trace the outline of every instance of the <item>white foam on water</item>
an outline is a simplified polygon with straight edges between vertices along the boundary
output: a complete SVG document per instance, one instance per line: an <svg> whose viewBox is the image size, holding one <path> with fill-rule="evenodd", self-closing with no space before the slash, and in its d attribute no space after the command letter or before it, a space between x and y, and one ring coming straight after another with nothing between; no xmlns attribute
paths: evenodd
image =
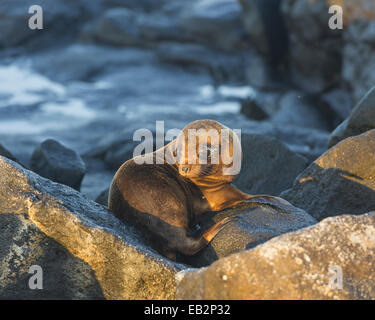
<svg viewBox="0 0 375 320"><path fill-rule="evenodd" d="M64 116L77 118L85 120L93 119L97 113L88 108L82 100L78 99L71 99L64 102L51 102L45 103L41 105L41 110L49 114L59 114Z"/></svg>
<svg viewBox="0 0 375 320"><path fill-rule="evenodd" d="M199 93L201 97L206 98L212 98L215 94L215 88L211 85L205 85L199 88Z"/></svg>
<svg viewBox="0 0 375 320"><path fill-rule="evenodd" d="M228 98L228 97L233 98L238 98L242 99L250 97L254 97L256 94L256 90L253 88L249 86L231 86L223 85L219 86L216 90L212 85L204 85L199 88L199 93L202 98L206 98L207 99L211 98L215 96L215 94L218 94L223 97Z"/></svg>
<svg viewBox="0 0 375 320"><path fill-rule="evenodd" d="M238 87L226 86L222 85L224 86L220 86L217 90L220 95L226 97L233 97L240 98L245 99L243 98L254 97L256 94L256 90L249 86L242 86Z"/></svg>
<svg viewBox="0 0 375 320"><path fill-rule="evenodd" d="M19 65L14 65L0 66L0 94L3 98L0 99L0 107L5 107L12 104L27 105L37 103L43 101L45 94L42 94L42 91L49 91L58 96L62 96L65 92L65 88L61 85L52 81L41 75L33 72L26 67L21 68Z"/></svg>
<svg viewBox="0 0 375 320"><path fill-rule="evenodd" d="M34 123L32 121L22 120L8 120L4 121L0 121L0 134L15 135L20 135L24 134L26 135L39 134L45 131L50 130L62 130L66 128L66 124L63 122L54 122Z"/></svg>
<svg viewBox="0 0 375 320"><path fill-rule="evenodd" d="M94 83L94 87L97 89L109 89L113 87L113 84L111 82L107 81L98 81Z"/></svg>
<svg viewBox="0 0 375 320"><path fill-rule="evenodd" d="M232 101L222 101L224 102L219 102L214 104L202 106L197 106L193 107L193 110L202 115L210 114L221 115L219 114L232 113L239 113L241 107L239 103L240 102Z"/></svg>

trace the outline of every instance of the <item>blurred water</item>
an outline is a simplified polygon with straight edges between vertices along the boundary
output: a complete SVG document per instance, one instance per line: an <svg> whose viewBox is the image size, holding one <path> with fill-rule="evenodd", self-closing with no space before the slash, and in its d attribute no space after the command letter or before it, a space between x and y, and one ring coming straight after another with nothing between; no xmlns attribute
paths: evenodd
<svg viewBox="0 0 375 320"><path fill-rule="evenodd" d="M209 76L182 71L178 69L165 72L162 77L151 77L144 86L144 78L154 71L155 66L142 66L130 69L124 79L124 73L106 75L90 82L76 81L58 82L50 79L34 70L29 60L17 60L13 64L0 66L0 106L1 110L0 127L0 141L22 159L27 160L35 146L46 138L54 138L82 153L93 147L98 140L112 133L127 129L129 135L137 129L145 127L152 128L157 120L165 121L166 128L181 128L190 121L206 118L216 119L230 125L237 125L239 119L246 121L239 113L240 107L239 99L256 94L252 88L224 86L215 89ZM134 76L132 82L128 82L129 72Z"/></svg>

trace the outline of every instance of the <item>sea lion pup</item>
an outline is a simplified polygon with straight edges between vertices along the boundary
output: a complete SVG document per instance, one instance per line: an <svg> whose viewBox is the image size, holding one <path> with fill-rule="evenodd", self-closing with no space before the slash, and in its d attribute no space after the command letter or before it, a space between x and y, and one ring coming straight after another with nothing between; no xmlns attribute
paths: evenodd
<svg viewBox="0 0 375 320"><path fill-rule="evenodd" d="M234 206L248 200L279 206L289 204L286 200L269 196L253 196L242 192L230 184L239 172L239 168L233 168L236 161L241 161L241 147L239 139L235 133L218 122L211 120L199 120L188 124L172 142L150 154L146 154L153 164L142 163L144 156L138 156L125 162L119 169L115 175L110 188L108 203L109 210L120 219L136 226L149 241L154 248L166 256L175 260L177 252L187 255L193 255L205 247L232 218L228 217L218 222L208 229L196 235L191 234L194 229L202 220L206 212L217 211Z"/></svg>

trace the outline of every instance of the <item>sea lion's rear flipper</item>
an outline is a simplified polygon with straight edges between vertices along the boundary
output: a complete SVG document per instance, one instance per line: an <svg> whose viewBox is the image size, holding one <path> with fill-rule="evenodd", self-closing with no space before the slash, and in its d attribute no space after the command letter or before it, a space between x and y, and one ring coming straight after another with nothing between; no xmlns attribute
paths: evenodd
<svg viewBox="0 0 375 320"><path fill-rule="evenodd" d="M187 237L182 241L178 243L177 250L181 253L187 255L193 255L201 250L212 241L212 240L224 227L228 223L235 220L235 217L226 217L216 223L207 230L199 237Z"/></svg>

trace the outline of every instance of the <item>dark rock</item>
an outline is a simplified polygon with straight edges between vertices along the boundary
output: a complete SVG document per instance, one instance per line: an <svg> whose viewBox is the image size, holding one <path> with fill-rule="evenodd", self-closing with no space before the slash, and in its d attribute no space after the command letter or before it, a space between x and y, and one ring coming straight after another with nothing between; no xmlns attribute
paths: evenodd
<svg viewBox="0 0 375 320"><path fill-rule="evenodd" d="M250 37L252 43L260 53L265 54L270 54L269 50L266 31L265 30L263 21L259 10L258 9L256 1L250 0L238 0L242 7L242 11L241 18L243 22L246 32Z"/></svg>
<svg viewBox="0 0 375 320"><path fill-rule="evenodd" d="M100 298L104 296L107 299L173 299L175 292L175 273L185 268L168 260L145 246L140 235L132 228L119 221L101 205L89 200L78 192L66 186L55 183L22 168L6 158L0 157L0 224L6 226L6 232L0 235L1 248L0 253L0 263L2 267L1 296L8 298L46 298L47 294L31 292L24 280L31 278L27 273L29 265L40 264L45 274L45 286L48 291L48 297L61 298ZM47 283L47 279L52 281Z"/></svg>
<svg viewBox="0 0 375 320"><path fill-rule="evenodd" d="M290 41L290 51L289 58L292 72L292 76L296 85L308 92L321 92L339 83L341 77L342 47L343 49L342 34L342 30L331 30L328 26L328 22L331 16L327 11L330 5L329 1L323 0L314 1L304 0L286 0L282 2L282 10L284 18L286 22Z"/></svg>
<svg viewBox="0 0 375 320"><path fill-rule="evenodd" d="M65 0L58 0L52 2L48 0L39 0L36 4L42 7L43 11L43 24L44 30L31 30L28 25L28 21L31 16L28 12L30 7L34 4L26 0L13 0L11 1L2 1L0 5L0 30L2 30L0 37L0 47L11 47L26 43L26 42L33 38L38 44L39 48L51 43L52 39L56 44L57 39L56 35L63 38L67 34L72 34L77 30L77 26L86 20L89 11L84 9L84 7L89 8L90 6L85 6L85 1ZM91 7L96 7L91 1Z"/></svg>
<svg viewBox="0 0 375 320"><path fill-rule="evenodd" d="M98 194L99 196L107 185L109 187L114 176L115 172L114 170L109 170L108 167L101 159L88 157L83 156L87 169L87 173L86 173L81 186L80 192L87 196L90 200L94 200L98 198ZM101 202L95 201L105 206L109 205L108 204L106 199Z"/></svg>
<svg viewBox="0 0 375 320"><path fill-rule="evenodd" d="M109 188L108 188L104 190L103 190L96 199L95 202L96 202L102 205L107 207L108 205Z"/></svg>
<svg viewBox="0 0 375 320"><path fill-rule="evenodd" d="M284 91L290 88L291 84L288 76L281 73L277 71L274 66L270 64L268 60L263 56L253 50L249 50L249 52L247 55L245 72L246 78L247 83L252 86L259 90L274 91Z"/></svg>
<svg viewBox="0 0 375 320"><path fill-rule="evenodd" d="M284 94L279 101L280 105L280 109L274 114L271 120L274 122L283 123L299 127L310 128L329 131L330 129L330 114L328 105L323 106L321 101L320 101L315 97L310 95L306 95L301 92L295 91L291 91ZM325 110L325 113L321 111Z"/></svg>
<svg viewBox="0 0 375 320"><path fill-rule="evenodd" d="M47 236L31 221L27 215L27 210L25 206L24 214L17 214L1 211L0 216L0 227L2 231L0 237L0 264L2 271L2 275L0 285L0 299L69 299L105 299L100 284L96 278L93 269L83 260L75 256L54 239ZM42 289L30 289L29 281L35 272L29 273L29 268L36 265L42 267ZM7 187L7 185L2 185L2 189ZM2 172L2 174L7 174L7 172ZM15 206L20 204L13 203Z"/></svg>
<svg viewBox="0 0 375 320"><path fill-rule="evenodd" d="M186 67L195 66L206 68L218 82L222 82L230 80L239 81L243 81L245 78L245 74L244 70L245 66L245 62L244 53L229 53L218 50L211 49L199 44L185 43L187 44L164 42L157 47L157 54L160 60L164 62L182 65Z"/></svg>
<svg viewBox="0 0 375 320"><path fill-rule="evenodd" d="M86 165L78 154L74 151L67 148L55 140L50 139L45 141L39 146L35 150L31 158L30 166L33 171L50 180L67 185L79 191L82 180L86 172Z"/></svg>
<svg viewBox="0 0 375 320"><path fill-rule="evenodd" d="M297 177L292 188L283 192L280 196L291 202L294 205L305 210L318 220L328 217L346 213L355 214L362 214L375 209L375 129L358 136L346 139L330 149L315 161L304 171Z"/></svg>
<svg viewBox="0 0 375 320"><path fill-rule="evenodd" d="M210 264L217 260L225 257L231 254L252 248L274 237L284 233L293 231L315 224L316 220L302 210L292 206L288 206L281 208L274 208L266 205L258 204L247 204L244 209L227 210L212 217L209 224L206 222L202 224L204 231L209 225L218 221L226 216L234 215L238 215L237 221L230 222L225 227L212 241L207 247L192 257L182 256L182 261L196 267L205 266Z"/></svg>
<svg viewBox="0 0 375 320"><path fill-rule="evenodd" d="M91 38L97 41L113 45L126 46L153 47L157 43L161 41L168 41L200 43L213 48L232 51L247 47L246 43L242 40L243 34L243 28L239 19L241 10L239 4L234 0L218 0L214 1L196 1L175 3L171 6L167 6L159 12L144 13L126 8L115 8L107 10L104 14L89 30L85 30L85 38Z"/></svg>
<svg viewBox="0 0 375 320"><path fill-rule="evenodd" d="M137 22L138 27L142 38L146 41L152 43L158 43L164 41L176 41L180 42L189 41L193 41L193 38L188 36L180 27L179 22L179 18L178 16L158 14L153 14L152 16L148 15L138 15Z"/></svg>
<svg viewBox="0 0 375 320"><path fill-rule="evenodd" d="M327 145L329 137L329 132L309 128L305 128L293 126L289 126L288 124L283 124L271 123L267 121L260 122L255 122L257 125L252 124L242 129L242 133L261 134L273 137L283 142L292 151L302 155L310 161L313 161L327 150Z"/></svg>
<svg viewBox="0 0 375 320"><path fill-rule="evenodd" d="M363 95L375 85L375 58L373 54L375 47L375 25L374 16L375 8L373 2L368 0L360 1L359 2L367 4L363 7L367 7L364 13L360 11L363 10L358 2L358 7L353 8L352 12L357 11L358 15L356 21L345 27L344 39L345 43L343 50L343 58L342 77L345 84L352 92L352 100L355 102L359 101ZM347 11L345 18L346 20L350 11Z"/></svg>
<svg viewBox="0 0 375 320"><path fill-rule="evenodd" d="M367 131L375 128L375 87L373 87L359 102L353 110L347 119L337 127L331 135L329 142L329 147L332 147L340 141L349 137L358 135Z"/></svg>
<svg viewBox="0 0 375 320"><path fill-rule="evenodd" d="M140 10L148 12L157 11L159 11L163 5L167 4L170 0L160 0L156 1L152 0L98 0L103 3L103 7L107 8L122 7L129 8L135 10ZM89 2L93 2L92 0Z"/></svg>
<svg viewBox="0 0 375 320"><path fill-rule="evenodd" d="M244 29L240 20L241 14L241 8L239 4L236 0L216 0L212 1L192 1L190 5L182 10L179 19L179 24L182 32L190 38L194 38L194 42L203 43L211 47L230 51L234 51L248 46L244 40Z"/></svg>
<svg viewBox="0 0 375 320"><path fill-rule="evenodd" d="M137 13L131 10L124 8L116 8L106 11L105 14L99 19L95 29L95 37L99 42L107 43L112 45L133 46L142 46L146 45L142 40L140 31L136 22L137 20Z"/></svg>
<svg viewBox="0 0 375 320"><path fill-rule="evenodd" d="M368 300L375 299L375 282L373 261L375 260L375 212L359 216L346 215L327 219L313 226L279 236L268 241L248 251L233 254L214 263L208 267L190 271L186 270L178 274L177 299L184 299L254 300L261 299L310 300L317 299Z"/></svg>
<svg viewBox="0 0 375 320"><path fill-rule="evenodd" d="M146 50L134 48L112 48L103 46L88 44L73 44L61 49L48 51L33 57L33 68L47 77L60 82L73 81L90 81L99 75L109 73L132 66L153 62L154 58L153 53Z"/></svg>
<svg viewBox="0 0 375 320"><path fill-rule="evenodd" d="M143 13L125 8L113 8L105 12L98 20L87 27L81 35L81 38L112 45L121 46L154 47L158 42L165 41L188 41L194 40L179 28L178 16L169 15L158 13Z"/></svg>
<svg viewBox="0 0 375 320"><path fill-rule="evenodd" d="M259 105L256 100L252 98L248 98L241 101L241 111L239 111L247 117L247 118L258 121L266 120L269 116Z"/></svg>
<svg viewBox="0 0 375 320"><path fill-rule="evenodd" d="M19 161L4 147L0 144L0 156L6 157L7 158L15 162L19 163Z"/></svg>
<svg viewBox="0 0 375 320"><path fill-rule="evenodd" d="M335 113L335 117L334 117L332 122L336 128L338 124L339 124L349 116L352 110L351 97L349 93L345 90L341 89L335 89L323 94L321 97L322 101L329 105L330 109Z"/></svg>
<svg viewBox="0 0 375 320"><path fill-rule="evenodd" d="M133 158L134 149L139 143L132 140L133 139L120 138L110 139L100 144L95 148L86 153L84 157L90 157L94 158L101 159L107 164L110 169L116 170L126 161Z"/></svg>
<svg viewBox="0 0 375 320"><path fill-rule="evenodd" d="M240 0L243 10L242 19L246 30L249 35L252 42L259 52L267 56L269 61L276 67L284 59L288 49L288 35L284 21L280 11L281 0L269 0L265 1L259 0Z"/></svg>
<svg viewBox="0 0 375 320"><path fill-rule="evenodd" d="M293 152L281 142L274 138L256 134L250 134L242 133L241 139L242 149L242 165L240 175L234 183L240 190L252 194L264 194L277 195L282 191L292 186L294 179L307 167L307 162L305 158Z"/></svg>

